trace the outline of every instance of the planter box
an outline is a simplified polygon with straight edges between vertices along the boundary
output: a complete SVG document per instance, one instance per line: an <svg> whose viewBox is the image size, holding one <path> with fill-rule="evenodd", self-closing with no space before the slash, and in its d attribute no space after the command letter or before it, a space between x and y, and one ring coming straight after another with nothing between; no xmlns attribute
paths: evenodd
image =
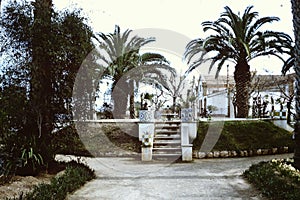
<svg viewBox="0 0 300 200"><path fill-rule="evenodd" d="M139 118L140 122L153 122L154 120L154 111L146 110L140 110L139 113Z"/></svg>
<svg viewBox="0 0 300 200"><path fill-rule="evenodd" d="M181 109L181 118L182 122L189 122L194 120L193 111L193 109L191 108L187 108L185 109Z"/></svg>

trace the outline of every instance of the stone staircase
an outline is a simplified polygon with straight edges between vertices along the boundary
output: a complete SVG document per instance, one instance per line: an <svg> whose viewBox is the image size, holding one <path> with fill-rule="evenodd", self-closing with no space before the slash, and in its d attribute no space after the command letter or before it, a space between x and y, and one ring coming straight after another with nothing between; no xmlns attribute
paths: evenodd
<svg viewBox="0 0 300 200"><path fill-rule="evenodd" d="M180 126L181 122L179 121L163 121L159 122L155 122L155 131L153 143L153 151L152 153L153 159L158 160L162 160L177 159L181 157L181 137Z"/></svg>

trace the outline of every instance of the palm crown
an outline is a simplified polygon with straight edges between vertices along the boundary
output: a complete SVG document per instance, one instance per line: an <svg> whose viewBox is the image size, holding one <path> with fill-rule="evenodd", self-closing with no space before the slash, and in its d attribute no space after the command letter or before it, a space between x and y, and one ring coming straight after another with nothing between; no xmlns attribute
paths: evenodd
<svg viewBox="0 0 300 200"><path fill-rule="evenodd" d="M206 21L202 23L203 29L205 32L209 31L213 34L204 39L199 38L194 40L187 44L184 56L190 66L186 73L190 72L205 62L210 61L211 63L209 69L210 72L213 66L217 65L216 78L225 62L228 61L235 63L235 71L234 76L236 84L238 114L241 110L239 117L246 117L248 113L248 103L242 99L247 99L248 94L246 90L250 83L250 67L248 63L250 60L260 56L273 55L283 60L281 54L290 52L287 44L291 41L291 37L284 33L266 30L261 32L260 28L265 24L280 20L276 17L266 17L258 18L258 13L250 10L254 7L250 6L246 8L242 17L234 13L229 7L225 7L225 11L221 14L219 19L215 21Z"/></svg>
<svg viewBox="0 0 300 200"><path fill-rule="evenodd" d="M115 110L121 114L115 113L117 117L121 116L125 112L128 93L130 96L130 106L131 116L134 117L134 98L133 94L134 86L133 82L137 83L141 81L145 81L150 79L154 82L162 82L167 81L161 77L163 77L163 72L168 71L174 73L174 69L170 67L168 62L165 57L157 53L148 53L140 54L141 47L156 40L153 38L143 38L136 35L131 37L132 30L128 29L122 33L120 31L120 27L116 25L114 32L109 34L99 33L97 39L99 43L99 47L102 51L102 54L98 56L107 67L105 69L103 75L105 77L110 77L113 81L112 89L113 91L113 98L115 101Z"/></svg>

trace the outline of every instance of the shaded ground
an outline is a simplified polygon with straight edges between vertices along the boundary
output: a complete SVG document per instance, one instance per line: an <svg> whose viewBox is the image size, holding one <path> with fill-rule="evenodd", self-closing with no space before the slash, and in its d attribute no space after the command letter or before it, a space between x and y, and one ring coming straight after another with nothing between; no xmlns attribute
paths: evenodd
<svg viewBox="0 0 300 200"><path fill-rule="evenodd" d="M19 198L20 195L23 194L27 193L34 189L34 185L35 186L42 183L46 183L46 184L50 183L51 179L56 176L62 173L63 173L64 170L66 166L64 163L59 163L56 162L49 164L49 168L47 171L43 170L39 175L35 177L31 176L19 176L17 175L12 177L7 183L0 185L0 200L8 198Z"/></svg>
<svg viewBox="0 0 300 200"><path fill-rule="evenodd" d="M291 157L293 154L285 154L283 155L276 155L244 158L210 159L196 160L192 163L177 163L173 164L165 162L152 162L148 163L142 162L138 159L130 158L87 158L86 161L90 167L96 171L97 177L96 179L88 183L83 187L72 195L67 196L69 200L108 199L187 199L264 199L260 193L240 175L253 164L265 160L270 160L274 158L284 158ZM63 155L60 159L66 159Z"/></svg>
<svg viewBox="0 0 300 200"><path fill-rule="evenodd" d="M45 174L44 174L42 175L37 177L27 176L26 177L20 176L14 176L10 182L0 186L0 199L19 197L19 195L23 193L24 194L30 192L34 187L36 185L43 183L50 183L50 179L55 175Z"/></svg>
<svg viewBox="0 0 300 200"><path fill-rule="evenodd" d="M138 128L137 124L133 123L118 123L117 125L113 123L76 123L76 129L82 142L85 146L85 147L92 155L97 157L102 156L124 156L135 155L139 153L141 148L140 149L141 143L138 139Z"/></svg>

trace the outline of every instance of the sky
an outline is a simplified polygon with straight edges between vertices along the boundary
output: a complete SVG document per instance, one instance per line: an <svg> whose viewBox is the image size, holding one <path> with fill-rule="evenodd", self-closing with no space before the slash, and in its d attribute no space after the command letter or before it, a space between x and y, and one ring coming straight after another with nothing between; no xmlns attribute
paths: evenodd
<svg viewBox="0 0 300 200"><path fill-rule="evenodd" d="M247 6L252 5L254 6L252 10L259 12L259 17L270 16L275 16L280 18L280 22L275 22L263 27L275 31L281 31L289 34L293 37L291 2L288 0L201 0L153 0L149 1L141 0L129 0L125 1L115 0L53 0L54 6L59 9L74 7L82 8L84 13L89 19L89 23L95 32L112 33L115 25L119 25L121 30L131 29L135 33L142 37L153 36L156 38L156 43L147 47L145 51L150 51L160 52L170 60L172 65L181 71L185 71L187 67L186 63L181 61L185 46L190 40L201 37L205 37L205 33L202 30L201 23L204 21L213 21L219 18L220 14L224 11L224 6L229 6L235 13L239 12L242 14ZM261 74L280 74L282 62L275 58L271 57L256 59L250 62L251 70L256 70ZM230 63L229 70L231 74L234 69L234 65ZM209 73L202 69L197 73ZM221 74L226 74L227 70L224 68Z"/></svg>

